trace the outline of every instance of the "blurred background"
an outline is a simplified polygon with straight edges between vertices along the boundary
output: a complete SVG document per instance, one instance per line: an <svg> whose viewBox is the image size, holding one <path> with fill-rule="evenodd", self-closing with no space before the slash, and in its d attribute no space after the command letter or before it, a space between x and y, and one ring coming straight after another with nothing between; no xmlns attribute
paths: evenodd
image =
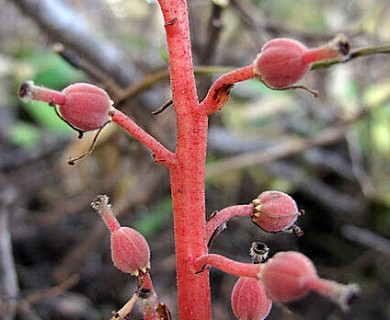
<svg viewBox="0 0 390 320"><path fill-rule="evenodd" d="M17 98L18 87L25 79L58 90L74 82L84 81L97 84L109 92L116 105L173 151L175 143L175 119L172 107L155 116L150 113L171 98L167 68L167 55L161 16L156 1L134 0L0 0L0 319L22 319L107 319L128 300L136 289L135 280L113 268L110 257L108 232L89 204L97 194L108 194L122 224L135 228L146 236L151 246L153 281L160 299L168 305L174 317L176 308L175 271L171 208L168 173L164 167L153 163L150 152L114 124L108 125L100 135L94 152L72 166L67 165L68 158L86 152L95 133L88 133L80 140L75 132L57 118L53 109L42 103L24 103ZM390 54L376 54L355 59L346 63L311 71L300 83L320 92L317 98L302 90L271 91L255 80L237 84L228 105L210 119L206 190L208 215L229 205L248 203L262 191L276 189L291 194L305 213L298 222L305 234L301 239L289 234L267 234L247 220L231 219L226 230L212 243L211 251L242 261L250 261L248 250L253 240L260 240L268 244L273 255L276 251L298 250L313 259L321 276L345 283L356 282L362 287L363 293L347 315L326 299L313 294L291 304L275 304L268 319L390 319ZM348 36L353 49L390 43L390 3L386 0L337 1L333 0L262 1L248 0L189 0L194 59L199 97L203 98L214 78L232 68L251 64L264 42L275 37L289 37L302 41L309 47L321 45L341 32ZM236 278L211 269L213 319L234 319L230 306L230 293ZM141 319L136 309L131 319Z"/></svg>

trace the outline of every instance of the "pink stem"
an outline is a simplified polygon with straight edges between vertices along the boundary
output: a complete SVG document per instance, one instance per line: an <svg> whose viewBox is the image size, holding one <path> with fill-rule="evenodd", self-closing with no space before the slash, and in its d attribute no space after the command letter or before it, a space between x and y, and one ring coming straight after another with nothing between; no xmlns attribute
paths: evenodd
<svg viewBox="0 0 390 320"><path fill-rule="evenodd" d="M149 297L143 298L139 300L140 302L140 307L143 315L143 319L146 320L157 320L159 319L157 310L159 302L156 294L153 287L152 280L149 273L148 272L144 274L139 279L141 286L140 290L145 290L145 289L149 290Z"/></svg>
<svg viewBox="0 0 390 320"><path fill-rule="evenodd" d="M229 93L231 89L235 83L247 80L256 77L253 65L249 65L232 71L228 73L223 75L215 81L209 90L207 95L201 104L202 107L206 110L207 114L211 114L221 109L225 105L229 98Z"/></svg>
<svg viewBox="0 0 390 320"><path fill-rule="evenodd" d="M357 285L353 284L346 285L329 280L316 277L314 277L307 280L307 288L316 292L332 300L336 303L345 311L349 310L349 305L352 299L360 293L360 289Z"/></svg>
<svg viewBox="0 0 390 320"><path fill-rule="evenodd" d="M19 94L20 98L25 99L29 99L46 102L50 103L54 103L58 105L63 105L66 103L66 99L65 95L61 92L43 87L36 86L32 81L25 81L21 86L19 90Z"/></svg>
<svg viewBox="0 0 390 320"><path fill-rule="evenodd" d="M149 295L146 297L142 297L139 292L139 305L143 316L143 320L159 320L158 313L158 302L156 293L152 290L153 291L149 291L145 294Z"/></svg>
<svg viewBox="0 0 390 320"><path fill-rule="evenodd" d="M336 50L331 46L325 46L323 47L316 48L312 49L309 49L305 51L302 58L304 63L311 63L324 60L335 59L339 57L339 54L337 50Z"/></svg>
<svg viewBox="0 0 390 320"><path fill-rule="evenodd" d="M126 115L116 108L115 110L110 113L112 120L119 125L153 152L155 161L162 164L169 165L167 166L174 164L176 160L175 158L175 154L165 148L162 144L140 127Z"/></svg>
<svg viewBox="0 0 390 320"><path fill-rule="evenodd" d="M231 206L223 209L210 218L206 225L206 230L207 238L208 242L209 242L216 229L222 224L227 221L231 218L235 217L242 216L250 217L253 213L254 208L252 204L242 205Z"/></svg>
<svg viewBox="0 0 390 320"><path fill-rule="evenodd" d="M202 271L205 267L209 266L217 268L227 273L239 276L258 278L261 268L262 264L255 264L245 263L239 262L217 254L207 254L198 258L193 264L193 268L194 272Z"/></svg>
<svg viewBox="0 0 390 320"><path fill-rule="evenodd" d="M109 203L109 198L105 195L100 195L92 202L92 206L101 216L106 225L110 231L111 233L117 231L121 227L118 221L115 216L115 214L112 209L110 204Z"/></svg>
<svg viewBox="0 0 390 320"><path fill-rule="evenodd" d="M192 58L187 5L185 0L158 0L164 16L169 57L172 94L176 114L177 128L176 163L170 167L171 189L173 203L178 297L178 317L182 320L204 320L211 319L210 289L208 272L194 274L191 270L192 262L198 257L207 253L205 217L204 171L206 154L208 121L208 115L200 107L196 91Z"/></svg>

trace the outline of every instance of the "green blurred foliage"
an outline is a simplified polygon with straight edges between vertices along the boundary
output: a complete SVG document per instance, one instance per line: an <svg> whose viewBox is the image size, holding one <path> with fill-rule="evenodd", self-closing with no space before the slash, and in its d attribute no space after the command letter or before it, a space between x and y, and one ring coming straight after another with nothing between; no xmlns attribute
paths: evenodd
<svg viewBox="0 0 390 320"><path fill-rule="evenodd" d="M172 214L173 207L172 206L172 202L170 197L164 197L149 209L149 213L137 221L135 225L135 229L142 233L145 237L155 234L163 228L167 227L171 222L170 218Z"/></svg>

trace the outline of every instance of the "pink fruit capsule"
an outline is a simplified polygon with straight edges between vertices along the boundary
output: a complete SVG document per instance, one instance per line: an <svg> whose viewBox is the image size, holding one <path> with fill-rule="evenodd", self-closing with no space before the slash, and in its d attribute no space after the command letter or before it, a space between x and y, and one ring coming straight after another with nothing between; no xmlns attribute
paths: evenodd
<svg viewBox="0 0 390 320"><path fill-rule="evenodd" d="M288 194L278 191L267 191L262 193L255 199L251 202L254 206L254 212L252 216L252 221L262 229L268 232L279 232L291 228L294 224L299 216L298 209L296 203Z"/></svg>
<svg viewBox="0 0 390 320"><path fill-rule="evenodd" d="M148 243L142 235L134 229L127 227L122 227L111 233L111 252L114 265L123 272L128 273L134 276L138 276L141 273L146 273L150 268L150 252Z"/></svg>
<svg viewBox="0 0 390 320"><path fill-rule="evenodd" d="M309 69L310 65L309 63L303 61L302 57L307 48L299 42L291 39L274 39L265 44L254 62L255 73L259 75L262 81L268 86L272 88L281 89L286 88L298 82Z"/></svg>
<svg viewBox="0 0 390 320"><path fill-rule="evenodd" d="M298 41L286 38L280 38L274 39L266 43L262 48L260 53L256 58L253 64L255 73L266 85L274 89L285 89L292 86L302 78L310 68L312 63L325 60L332 59L342 58L348 55L350 47L346 38L342 35L337 35L334 40L323 46L313 49L309 49Z"/></svg>
<svg viewBox="0 0 390 320"><path fill-rule="evenodd" d="M141 233L129 227L121 227L109 203L108 195L98 195L91 204L91 205L102 217L111 234L111 254L114 265L123 272L136 276L147 272L150 268L150 251L148 243Z"/></svg>
<svg viewBox="0 0 390 320"><path fill-rule="evenodd" d="M353 298L357 296L360 290L358 286L354 284L344 285L333 281L320 278L312 261L304 255L298 252L291 252L279 252L272 258L265 263L260 273L260 278L265 288L267 294L273 301L288 302L301 298L310 290L314 291L330 299L339 304L342 309L347 310Z"/></svg>
<svg viewBox="0 0 390 320"><path fill-rule="evenodd" d="M70 85L62 90L61 92L42 87L37 86L31 81L26 81L21 86L19 90L19 97L26 100L34 100L47 102L51 105L59 107L59 114L63 120L76 129L82 132L98 129L105 125L110 120L109 113L112 107L112 102L106 92L102 89L93 85L85 83L78 83Z"/></svg>
<svg viewBox="0 0 390 320"><path fill-rule="evenodd" d="M232 291L231 296L231 305L234 313L237 318L241 320L260 320L265 319L268 315L271 309L272 305L272 301L268 297L265 292L263 284L259 280L255 278L244 277L240 277L235 284Z"/></svg>

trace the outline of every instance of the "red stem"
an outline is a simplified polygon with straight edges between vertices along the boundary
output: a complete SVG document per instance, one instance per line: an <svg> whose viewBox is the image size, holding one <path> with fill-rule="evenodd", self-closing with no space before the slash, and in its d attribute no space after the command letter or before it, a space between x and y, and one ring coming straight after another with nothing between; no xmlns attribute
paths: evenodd
<svg viewBox="0 0 390 320"><path fill-rule="evenodd" d="M66 101L65 95L61 92L43 87L36 86L32 81L25 81L21 86L19 90L19 97L23 99L31 99L50 103L54 103L58 105L64 105Z"/></svg>
<svg viewBox="0 0 390 320"><path fill-rule="evenodd" d="M326 46L322 47L310 49L309 49L303 53L303 62L308 63L312 63L318 61L335 59L339 57L339 54L337 50L336 50L331 46Z"/></svg>
<svg viewBox="0 0 390 320"><path fill-rule="evenodd" d="M155 161L162 164L171 165L175 163L176 159L175 154L167 149L158 141L148 133L140 127L133 121L127 116L119 110L115 109L114 111L111 111L111 116L112 120L119 125L153 152Z"/></svg>
<svg viewBox="0 0 390 320"><path fill-rule="evenodd" d="M247 80L256 77L252 63L251 65L237 69L223 75L214 82L210 88L208 93L201 105L205 109L207 114L211 114L221 109L225 105L228 100L229 96L229 92L235 83Z"/></svg>
<svg viewBox="0 0 390 320"><path fill-rule="evenodd" d="M176 163L170 167L171 186L174 214L174 224L178 297L178 315L181 320L204 320L211 319L210 289L208 272L194 274L191 270L191 265L196 258L207 253L205 217L204 170L206 154L208 119L207 113L201 109L197 98L192 59L187 7L185 0L159 0L164 17L170 64L170 71L172 92L177 124Z"/></svg>
<svg viewBox="0 0 390 320"><path fill-rule="evenodd" d="M252 204L242 205L231 206L223 209L215 214L207 223L206 227L207 241L209 242L213 234L218 227L225 222L234 217L243 216L249 217L252 216L254 208Z"/></svg>
<svg viewBox="0 0 390 320"><path fill-rule="evenodd" d="M153 287L152 280L149 273L144 273L146 274L141 275L138 280L141 286L140 290L147 289L149 290L149 297L139 299L141 311L143 315L143 320L157 320L159 319L157 310L159 302L158 299L156 292L155 292Z"/></svg>
<svg viewBox="0 0 390 320"><path fill-rule="evenodd" d="M207 254L200 257L194 262L193 267L194 272L202 271L205 267L209 266L217 268L227 273L239 276L258 278L262 265L260 264L242 263L217 254Z"/></svg>

